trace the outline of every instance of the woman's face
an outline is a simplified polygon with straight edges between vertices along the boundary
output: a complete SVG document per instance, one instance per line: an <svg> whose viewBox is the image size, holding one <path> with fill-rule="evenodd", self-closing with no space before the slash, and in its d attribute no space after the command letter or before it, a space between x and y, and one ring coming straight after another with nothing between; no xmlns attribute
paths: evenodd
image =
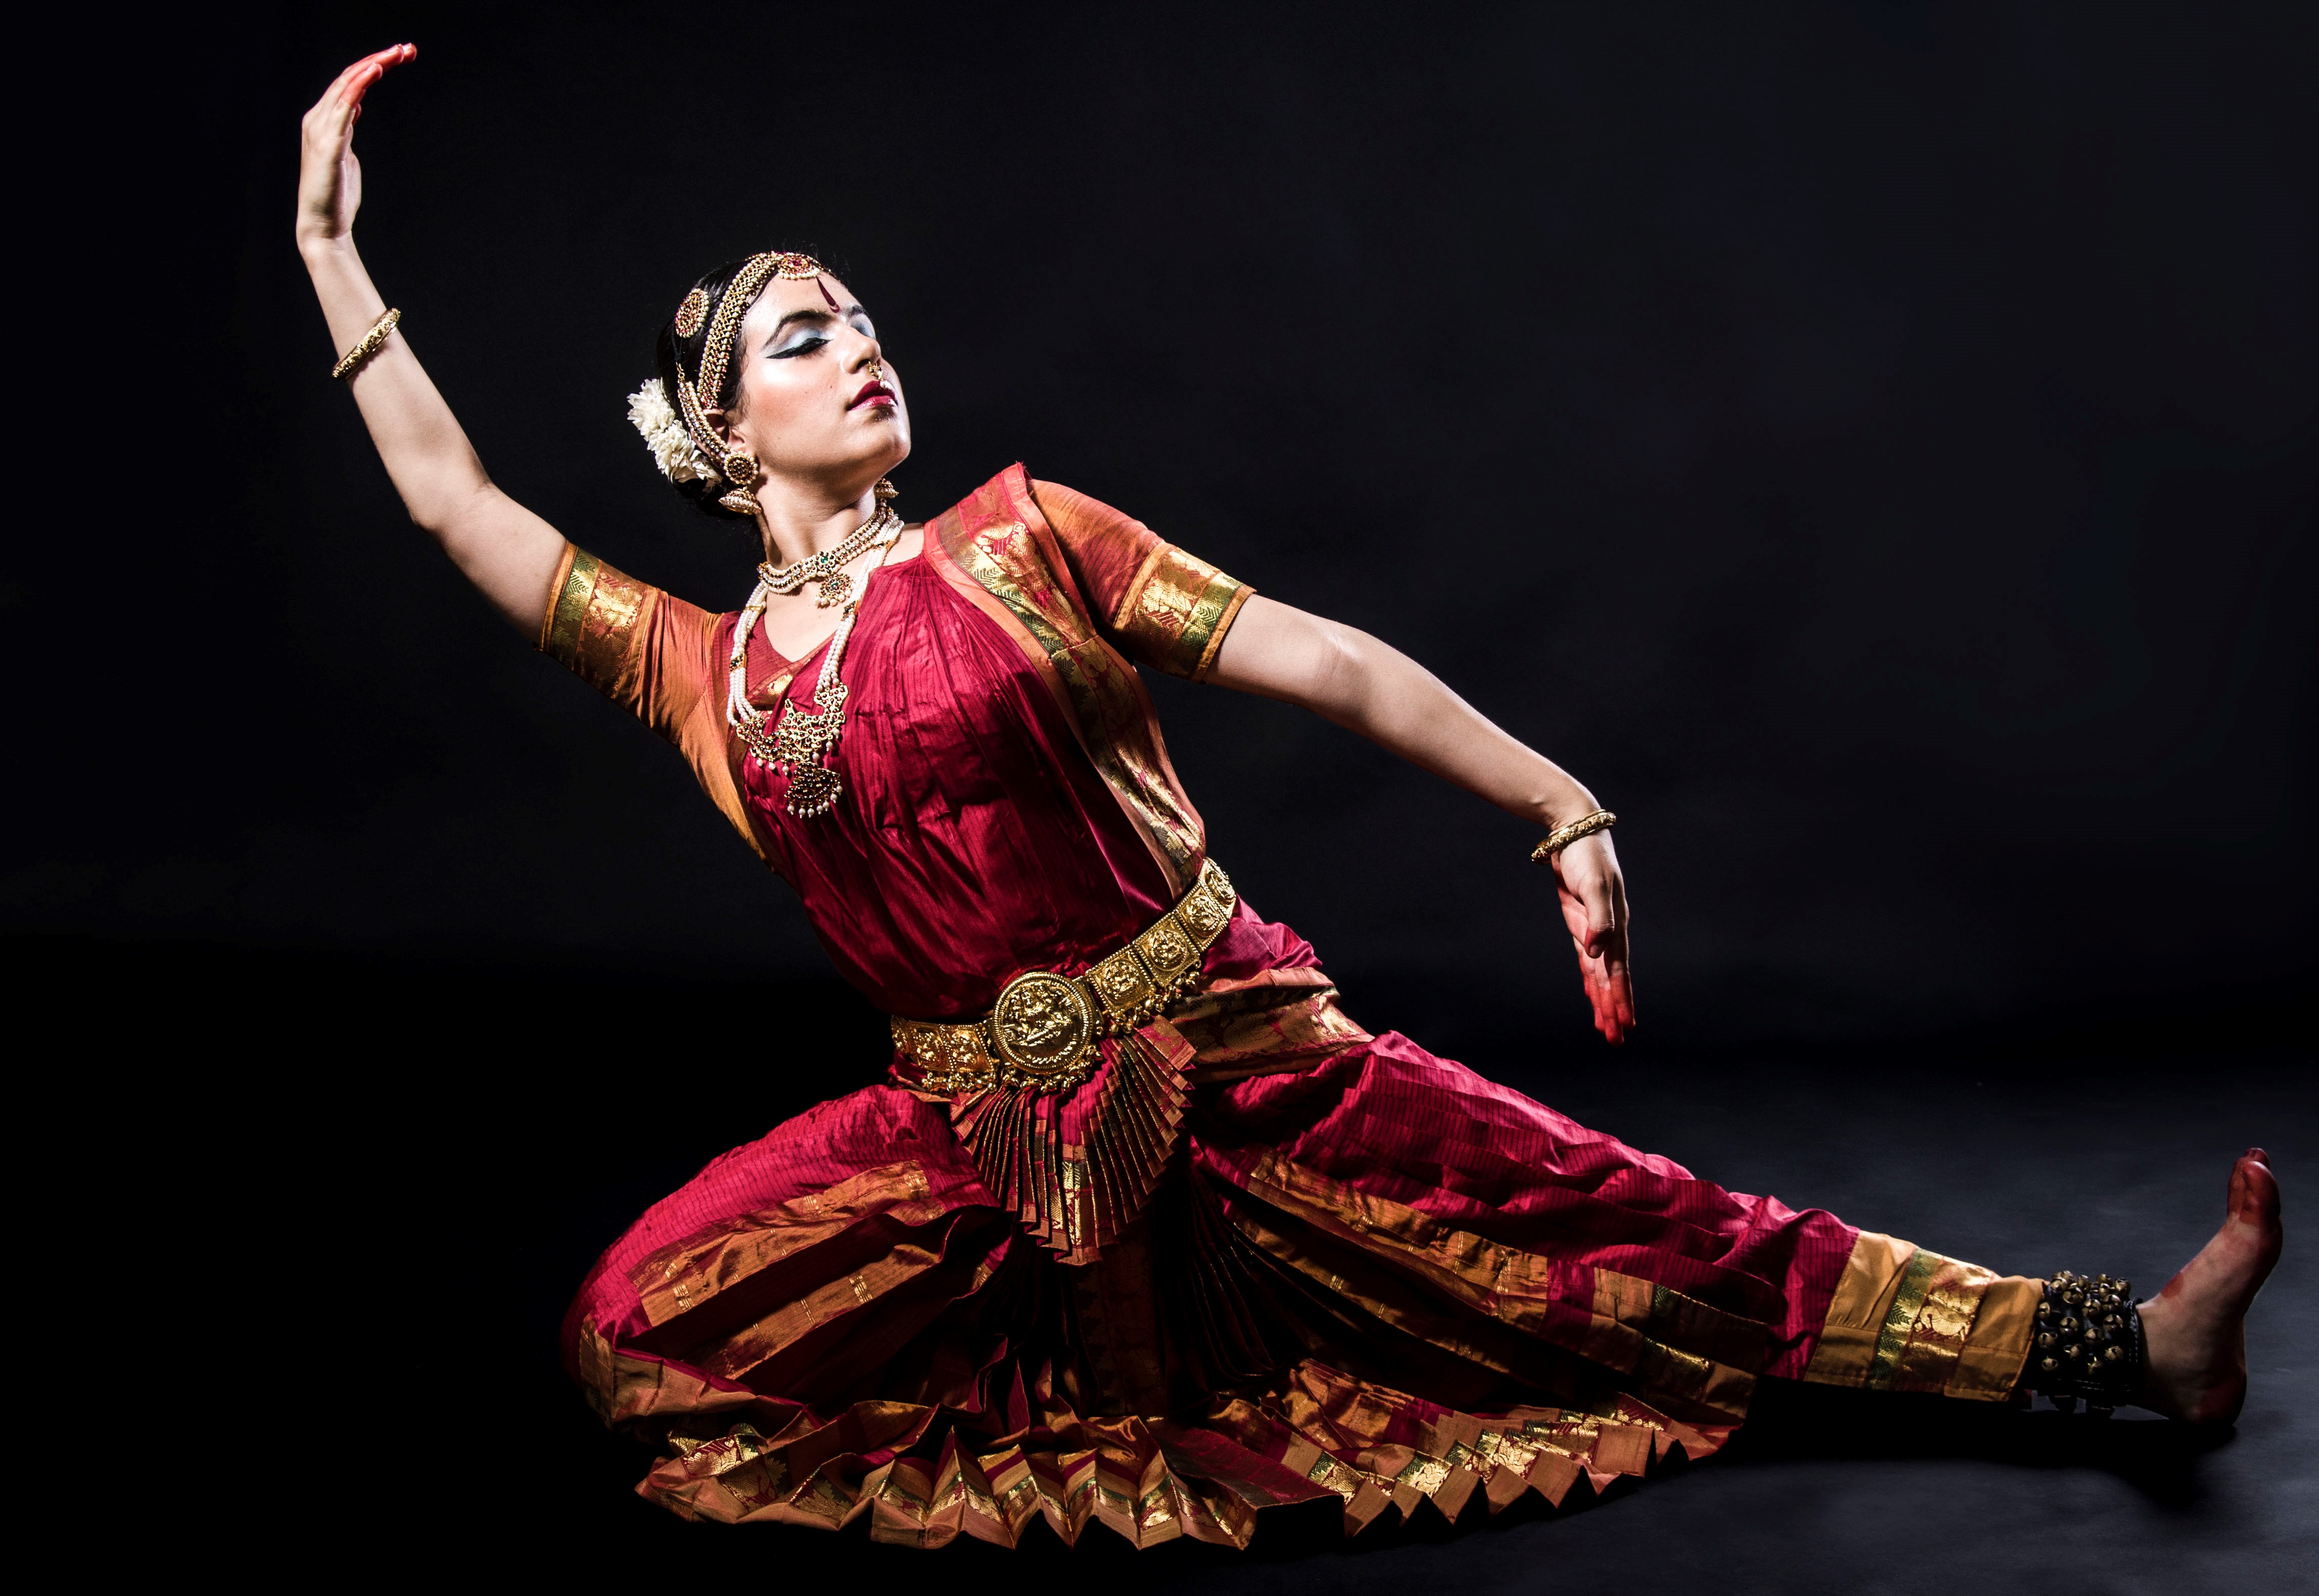
<svg viewBox="0 0 2319 1596"><path fill-rule="evenodd" d="M898 380L883 357L872 323L842 283L827 275L807 281L772 280L746 313L733 349L740 377L736 408L721 418L728 433L772 476L801 478L852 500L907 458L910 448L909 422Z"/></svg>

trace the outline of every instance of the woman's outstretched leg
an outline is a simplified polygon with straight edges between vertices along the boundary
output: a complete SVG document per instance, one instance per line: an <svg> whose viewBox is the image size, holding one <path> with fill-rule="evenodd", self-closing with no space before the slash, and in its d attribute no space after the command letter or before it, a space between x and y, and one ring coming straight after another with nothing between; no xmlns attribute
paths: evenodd
<svg viewBox="0 0 2319 1596"><path fill-rule="evenodd" d="M2228 1182L2225 1221L2214 1237L2155 1296L2142 1304L2146 1364L2142 1404L2168 1416L2200 1424L2225 1425L2234 1420L2244 1402L2248 1381L2243 1333L2243 1317L2280 1256L2283 1238L2278 1186L2264 1150L2257 1147L2237 1159Z"/></svg>

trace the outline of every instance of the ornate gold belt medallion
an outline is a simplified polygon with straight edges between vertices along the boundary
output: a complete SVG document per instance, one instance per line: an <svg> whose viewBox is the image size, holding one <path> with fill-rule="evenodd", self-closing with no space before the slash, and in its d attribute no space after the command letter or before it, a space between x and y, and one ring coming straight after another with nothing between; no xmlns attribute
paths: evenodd
<svg viewBox="0 0 2319 1596"><path fill-rule="evenodd" d="M1236 891L1222 869L1210 861L1183 900L1127 944L1095 961L1082 978L1038 969L1015 976L1001 991L989 1016L976 1023L937 1023L893 1018L889 1023L898 1050L920 1069L925 1089L954 1094L1006 1086L1060 1092L1087 1078L1100 1060L1099 1043L1104 1037L1123 1035L1157 1015L1199 981L1201 957L1229 924L1237 904Z"/></svg>

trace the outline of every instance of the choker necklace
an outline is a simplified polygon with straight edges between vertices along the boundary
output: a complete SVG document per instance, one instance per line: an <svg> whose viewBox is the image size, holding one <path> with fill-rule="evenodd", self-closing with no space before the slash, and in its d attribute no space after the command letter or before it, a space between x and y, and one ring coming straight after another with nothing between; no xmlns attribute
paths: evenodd
<svg viewBox="0 0 2319 1596"><path fill-rule="evenodd" d="M882 502L871 519L842 543L786 568L759 567L759 582L735 623L728 682L727 721L730 729L759 762L786 772L790 780L785 806L791 816L809 819L828 812L844 791L840 776L822 761L838 746L848 690L839 674L842 658L858 614L861 598L853 582L838 569L874 545L880 552L871 571L880 569L904 528L900 519ZM840 623L829 640L813 694L816 712L800 712L793 698L785 698L781 720L768 731L768 717L746 703L746 645L771 595L793 593L808 580L822 584L820 607L844 604Z"/></svg>
<svg viewBox="0 0 2319 1596"><path fill-rule="evenodd" d="M762 563L757 569L761 583L770 593L783 597L795 593L808 581L817 585L817 608L827 609L843 604L853 594L853 579L843 571L890 528L899 528L898 517L881 500L871 517L839 543L783 568Z"/></svg>

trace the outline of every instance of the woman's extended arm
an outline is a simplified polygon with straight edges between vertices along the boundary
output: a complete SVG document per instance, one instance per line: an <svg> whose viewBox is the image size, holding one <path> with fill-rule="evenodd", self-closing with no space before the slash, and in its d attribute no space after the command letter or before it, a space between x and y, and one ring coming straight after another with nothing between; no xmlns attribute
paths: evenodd
<svg viewBox="0 0 2319 1596"><path fill-rule="evenodd" d="M564 539L546 521L510 499L492 483L455 417L398 331L347 380L377 450L412 520L437 538L457 566L514 625L535 637L541 626ZM415 47L399 44L347 68L303 118L296 235L338 354L350 349L387 309L352 243L351 227L360 202L360 169L350 145L365 93L385 71L415 58Z"/></svg>
<svg viewBox="0 0 2319 1596"><path fill-rule="evenodd" d="M1597 808L1593 795L1567 773L1493 724L1414 661L1369 635L1259 596L1250 597L1227 634L1208 680L1216 684L1293 703L1369 738L1390 752L1548 831ZM1628 944L1629 915L1622 878L1607 831L1571 843L1555 860L1562 912L1576 948L1598 1031L1614 1042L1635 1023Z"/></svg>

